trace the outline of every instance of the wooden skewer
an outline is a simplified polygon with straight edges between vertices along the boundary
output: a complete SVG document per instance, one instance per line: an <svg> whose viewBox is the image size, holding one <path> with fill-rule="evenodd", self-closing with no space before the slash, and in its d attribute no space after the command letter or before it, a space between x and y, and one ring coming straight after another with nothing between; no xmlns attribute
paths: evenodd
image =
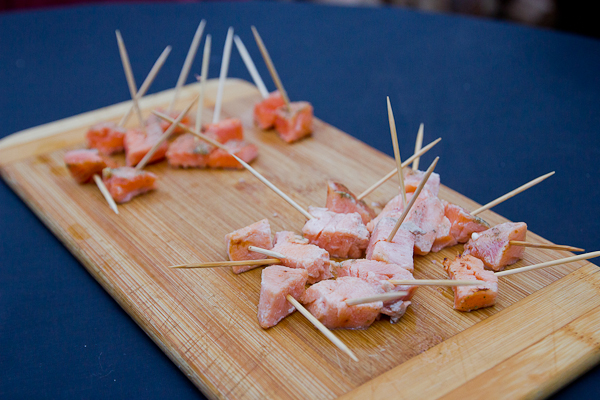
<svg viewBox="0 0 600 400"><path fill-rule="evenodd" d="M228 150L225 146L201 133L190 128L180 123L177 125L188 132L193 134L212 145L225 151L232 156L246 169L258 179L282 198L298 211L302 213L307 219L313 219L314 217L300 206L298 204L269 181L257 171L244 161ZM176 121L168 116L157 111L152 111L152 113L161 118L172 123Z"/></svg>
<svg viewBox="0 0 600 400"><path fill-rule="evenodd" d="M208 262L200 263L188 264L176 265L168 267L170 268L212 268L219 267L240 266L244 266L248 265L253 266L268 265L279 264L282 262L278 259L262 259L260 260L254 260L232 261Z"/></svg>
<svg viewBox="0 0 600 400"><path fill-rule="evenodd" d="M181 112L177 118L162 135L159 139L142 159L136 166L135 169L139 171L143 169L149 161L153 155L162 144L166 140L167 140L187 113L196 102L200 96L197 96L186 108L185 110Z"/></svg>
<svg viewBox="0 0 600 400"><path fill-rule="evenodd" d="M361 200L388 180L394 176L397 172L397 168L393 170L373 185L358 196L356 200ZM419 151L419 152L414 154L402 164L402 167L406 167L411 163L417 158L418 158L430 150L434 146L441 141L441 138L438 138Z"/></svg>
<svg viewBox="0 0 600 400"><path fill-rule="evenodd" d="M537 248L546 249L558 250L569 251L580 252L585 251L584 249L566 245L544 244L540 243L536 243L520 241L516 241L512 240L514 241L509 241L509 245Z"/></svg>
<svg viewBox="0 0 600 400"><path fill-rule="evenodd" d="M404 291L400 291L398 292L392 292L380 294L358 298L354 298L346 300L345 299L345 303L350 306L365 304L381 301L386 302L386 301L398 299L408 295L408 292Z"/></svg>
<svg viewBox="0 0 600 400"><path fill-rule="evenodd" d="M119 214L117 206L114 200L106 187L104 183L98 174L94 174L93 177L94 180L97 185L103 196L106 200L110 207L117 215Z"/></svg>
<svg viewBox="0 0 600 400"><path fill-rule="evenodd" d="M133 106L139 119L140 127L144 128L144 122L141 113L136 95L137 93L137 89L134 77L132 72L130 63L126 48L120 32L119 30L115 30L121 59L125 73L131 97L133 102Z"/></svg>
<svg viewBox="0 0 600 400"><path fill-rule="evenodd" d="M532 265L519 268L516 268L495 273L496 276L505 276L529 271L553 266L583 260L592 259L590 258L600 257L600 251L596 251L588 253L570 257Z"/></svg>
<svg viewBox="0 0 600 400"><path fill-rule="evenodd" d="M242 41L236 34L234 37L234 41L239 52L255 84L259 90L263 98L267 98L269 95L269 93L250 55Z"/></svg>
<svg viewBox="0 0 600 400"><path fill-rule="evenodd" d="M385 241L392 242L393 238L403 222L411 208L416 201L421 191L425 185L431 174L435 168L440 157L436 157L436 158L429 167L414 193L408 205L404 207L404 210L390 234Z"/></svg>
<svg viewBox="0 0 600 400"><path fill-rule="evenodd" d="M290 295L286 295L286 299L322 333L337 347L351 357L353 360L358 362L358 358L354 354L346 345L315 317L301 304L294 298Z"/></svg>
<svg viewBox="0 0 600 400"><path fill-rule="evenodd" d="M387 100L387 106L389 123L392 139L395 158L400 185L400 192L402 196L403 203L403 207L406 207L407 203L406 193L403 174L402 163L399 148L396 129L395 121L392 109L390 100L388 95Z"/></svg>
<svg viewBox="0 0 600 400"><path fill-rule="evenodd" d="M202 113L204 105L204 101L205 89L208 73L208 69L209 65L211 48L211 35L207 35L206 38L204 49L201 71L200 95L197 108L196 123L196 131L201 132Z"/></svg>
<svg viewBox="0 0 600 400"><path fill-rule="evenodd" d="M537 178L508 193L489 203L481 207L470 213L470 214L474 216L495 206L516 195L537 184L541 182L551 176L555 174L555 171L554 171L547 174Z"/></svg>
<svg viewBox="0 0 600 400"><path fill-rule="evenodd" d="M218 87L214 111L213 118L212 122L215 123L219 122L221 109L224 86L227 76L230 59L233 36L234 29L230 27L227 34L225 43L221 65Z"/></svg>
<svg viewBox="0 0 600 400"><path fill-rule="evenodd" d="M157 74L162 67L167 58L171 51L171 46L167 46L156 61L147 76L142 85L136 94L136 98L138 102L146 93L150 86L154 80ZM120 128L126 123L134 109L133 103L132 105L126 114L122 118L118 125Z"/></svg>
<svg viewBox="0 0 600 400"><path fill-rule="evenodd" d="M189 72L198 48L206 23L206 22L203 18L199 24L196 31L189 49L187 54L181 71L176 84L174 96L170 103L168 108L168 112L172 111L175 103L179 95L181 88L187 79Z"/></svg>
<svg viewBox="0 0 600 400"><path fill-rule="evenodd" d="M415 145L415 150L414 152L415 154L419 152L422 146L423 139L424 133L424 125L425 124L421 123L419 128ZM413 161L413 163L412 167L413 171L417 171L419 166L420 156Z"/></svg>
<svg viewBox="0 0 600 400"><path fill-rule="evenodd" d="M269 256L273 258L279 259L281 259L279 260L288 258L283 254L273 251L261 248L254 246L248 246L248 250Z"/></svg>
<svg viewBox="0 0 600 400"><path fill-rule="evenodd" d="M457 286L473 286L482 285L481 281L464 280L464 281L446 279L438 280L416 279L418 280L388 280L391 284L396 285L424 286L446 286L450 287Z"/></svg>
<svg viewBox="0 0 600 400"><path fill-rule="evenodd" d="M267 50L257 30L254 26L251 26L252 31L256 42L259 48L270 73L274 82L284 101L289 111L290 109L290 101L286 91L285 90L273 63Z"/></svg>

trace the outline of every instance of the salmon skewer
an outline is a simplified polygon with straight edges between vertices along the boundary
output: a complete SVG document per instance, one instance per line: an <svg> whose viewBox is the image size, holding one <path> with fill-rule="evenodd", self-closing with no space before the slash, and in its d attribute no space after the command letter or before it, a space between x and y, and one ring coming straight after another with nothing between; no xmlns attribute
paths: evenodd
<svg viewBox="0 0 600 400"><path fill-rule="evenodd" d="M453 290L455 295L454 304L454 309L461 311L469 311L494 305L496 300L498 289L498 279L493 272L485 270L483 262L479 259L471 255L464 255L459 255L452 261L446 258L443 263L445 269L451 279L456 280L468 280L480 282L480 286L473 287L465 286L453 286Z"/></svg>
<svg viewBox="0 0 600 400"><path fill-rule="evenodd" d="M357 200L355 195L345 186L339 183L329 180L327 183L327 191L326 208L330 211L338 213L359 213L364 224L366 224L376 217L375 211L371 208L362 200Z"/></svg>
<svg viewBox="0 0 600 400"><path fill-rule="evenodd" d="M309 272L303 269L296 269L277 265L267 267L262 271L261 280L261 287L258 308L258 317L259 325L264 329L274 326L287 316L294 312L296 308L286 300L288 295L296 299L300 299L304 294Z"/></svg>
<svg viewBox="0 0 600 400"><path fill-rule="evenodd" d="M268 258L264 254L252 251L248 248L254 246L271 251L273 247L270 224L266 218L255 223L243 228L230 233L225 236L225 241L229 258L232 261L255 260L260 260ZM237 266L232 267L234 273L238 274L259 266L250 264L249 265Z"/></svg>

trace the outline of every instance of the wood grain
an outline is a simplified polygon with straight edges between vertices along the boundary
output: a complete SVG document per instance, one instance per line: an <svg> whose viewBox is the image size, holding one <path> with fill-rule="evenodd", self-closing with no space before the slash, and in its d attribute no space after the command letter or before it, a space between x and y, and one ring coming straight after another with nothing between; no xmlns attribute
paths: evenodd
<svg viewBox="0 0 600 400"><path fill-rule="evenodd" d="M405 317L397 325L383 319L364 331L335 331L336 335L359 357L360 363L352 362L297 312L267 331L258 326L256 315L260 286L260 268L237 276L228 268L192 270L168 269L168 265L225 260L224 234L267 217L274 231L288 229L299 233L306 219L246 171L193 170L173 169L162 163L146 167L160 176L159 189L120 206L120 215L113 214L94 185L75 185L61 161L66 150L83 147L83 136L89 125L104 119L118 121L131 103L123 103L19 133L0 141L0 165L3 178L171 359L210 398L319 398L410 398L465 397L465 393L484 393L498 397L546 395L598 361L597 323L600 304L600 275L596 266L583 262L501 278L497 306L470 313L453 311L451 288L420 287ZM223 117L236 116L242 120L248 140L258 145L260 154L253 166L303 206L325 204L327 178L340 181L358 193L395 167L392 159L317 119L313 137L288 146L273 133L253 128L252 105L262 97L252 84L229 78L224 91ZM446 277L438 262L463 250L460 245L435 254L415 258L415 278L442 279ZM566 256L564 252L528 249L518 267ZM145 117L153 107L168 105L174 92L168 91L145 98L141 103ZM390 181L368 196L366 201L384 204L399 191ZM473 211L478 204L443 186L439 196ZM216 90L216 81L208 81L203 120L210 121ZM183 88L175 108L186 106L198 92L197 83ZM489 210L480 215L493 225L507 220ZM496 375L515 378L514 384L505 386ZM550 243L537 235L528 233L530 241ZM554 362L539 363L539 357Z"/></svg>

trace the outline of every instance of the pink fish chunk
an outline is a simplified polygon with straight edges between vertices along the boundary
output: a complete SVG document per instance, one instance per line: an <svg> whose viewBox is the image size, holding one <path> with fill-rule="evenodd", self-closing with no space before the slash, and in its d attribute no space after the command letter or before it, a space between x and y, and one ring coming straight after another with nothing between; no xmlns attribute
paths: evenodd
<svg viewBox="0 0 600 400"><path fill-rule="evenodd" d="M422 180L426 172L420 170L414 171L411 169L404 169L404 181L405 189L407 193L414 192ZM440 184L440 175L434 172L430 176L425 185L424 188L432 193L433 195L438 196L439 192Z"/></svg>
<svg viewBox="0 0 600 400"><path fill-rule="evenodd" d="M398 219L388 218L382 218L372 233L365 257L370 260L380 261L397 265L411 272L414 270L413 255L415 236L410 232L402 227L397 231L391 243L386 241L389 235L392 231Z"/></svg>
<svg viewBox="0 0 600 400"><path fill-rule="evenodd" d="M366 224L376 216L374 210L367 206L365 202L361 200L357 200L356 196L345 186L339 183L329 180L327 186L327 193L326 208L330 211L337 213L352 213L356 212L359 213L364 224Z"/></svg>
<svg viewBox="0 0 600 400"><path fill-rule="evenodd" d="M470 254L482 260L486 268L496 271L501 271L507 266L513 264L522 259L525 248L522 246L512 246L508 243L512 240L523 241L526 239L527 226L524 222L516 223L507 222L493 227L478 234L476 239L470 239L465 246L465 250L464 254Z"/></svg>
<svg viewBox="0 0 600 400"><path fill-rule="evenodd" d="M265 268L262 272L260 297L258 307L258 320L261 327L266 329L275 325L288 315L295 311L295 307L287 301L286 296L290 295L299 301L304 294L308 276L307 270L290 268L283 266L275 265Z"/></svg>
<svg viewBox="0 0 600 400"><path fill-rule="evenodd" d="M273 248L273 244L271 238L271 229L268 219L264 219L245 227L230 233L225 236L225 241L229 258L232 261L255 260L265 259L269 257L260 253L254 252L248 250L248 246L255 246L269 250ZM233 266L232 269L234 273L238 274L252 269L259 266L249 266Z"/></svg>
<svg viewBox="0 0 600 400"><path fill-rule="evenodd" d="M292 232L282 231L275 234L275 244L272 250L286 256L286 259L281 260L283 265L290 268L295 268L307 270L308 275L308 282L311 284L333 277L331 270L329 255L325 250L315 245L309 244L305 241L297 238Z"/></svg>
<svg viewBox="0 0 600 400"><path fill-rule="evenodd" d="M448 218L445 215L442 219L442 221L438 227L435 239L431 249L432 252L439 252L444 248L456 245L458 243L456 239L452 234L452 224Z"/></svg>
<svg viewBox="0 0 600 400"><path fill-rule="evenodd" d="M329 329L364 329L371 325L379 316L384 304L381 301L352 306L348 306L344 301L349 299L369 296L384 293L380 285L376 285L354 277L341 277L334 280L325 280L309 287L302 298L302 302L308 310L312 314Z"/></svg>
<svg viewBox="0 0 600 400"><path fill-rule="evenodd" d="M451 223L451 228L450 233L458 243L466 243L470 238L472 233L485 231L490 228L490 225L484 220L476 216L473 216L460 206L445 201L441 201L444 205L444 213Z"/></svg>
<svg viewBox="0 0 600 400"><path fill-rule="evenodd" d="M342 258L361 258L364 254L369 242L369 233L362 221L361 215L357 213L345 214L335 213L324 208L310 207L308 212L316 218L307 221L302 230L304 237L308 239L311 244L314 244L328 251L331 256Z"/></svg>
<svg viewBox="0 0 600 400"><path fill-rule="evenodd" d="M444 259L444 268L452 280L482 281L482 286L457 286L453 287L455 297L454 302L454 309L461 311L469 311L494 305L497 296L498 288L498 279L493 272L485 270L482 261L471 255L457 255L454 260Z"/></svg>

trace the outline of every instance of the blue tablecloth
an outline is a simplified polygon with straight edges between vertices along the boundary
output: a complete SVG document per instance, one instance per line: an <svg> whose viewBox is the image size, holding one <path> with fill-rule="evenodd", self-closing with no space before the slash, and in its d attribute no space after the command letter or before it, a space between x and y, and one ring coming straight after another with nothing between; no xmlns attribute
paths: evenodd
<svg viewBox="0 0 600 400"><path fill-rule="evenodd" d="M197 24L204 17L214 42L209 76L217 77L227 26L234 26L257 62L262 77L269 78L250 33L252 23L259 29L291 97L312 101L317 117L392 155L384 96L389 95L394 106L402 154L411 154L419 122L425 122L425 143L441 135L444 141L421 162L427 166L435 154L442 157L437 169L445 184L482 204L548 171L557 170L556 176L494 209L511 220L526 221L531 230L551 240L598 251L600 176L600 40L478 19L425 14L397 9L346 8L284 3L203 3L199 4L146 4L80 7L0 15L0 136L129 99L113 30L120 29L127 44L138 85L164 47L171 43L173 51L150 92L173 87ZM200 393L2 181L0 191L0 398L198 398ZM555 395L560 398L600 398L600 368L596 368ZM235 49L229 75L251 80ZM201 56L197 57L191 72L199 72Z"/></svg>

